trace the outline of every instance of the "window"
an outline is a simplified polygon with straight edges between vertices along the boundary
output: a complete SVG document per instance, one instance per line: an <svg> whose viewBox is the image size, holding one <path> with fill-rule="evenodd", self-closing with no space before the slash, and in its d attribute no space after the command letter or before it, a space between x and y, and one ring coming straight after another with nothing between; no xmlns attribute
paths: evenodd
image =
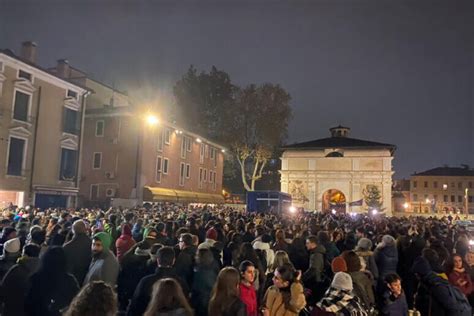
<svg viewBox="0 0 474 316"><path fill-rule="evenodd" d="M64 108L64 116L63 127L63 131L70 134L78 135L79 133L79 116L77 111L68 108Z"/></svg>
<svg viewBox="0 0 474 316"><path fill-rule="evenodd" d="M95 136L98 137L103 137L104 135L104 126L105 122L102 120L98 120L97 122L96 120L96 125Z"/></svg>
<svg viewBox="0 0 474 316"><path fill-rule="evenodd" d="M32 75L29 73L25 71L21 70L19 70L18 77L18 78L22 78L27 80L30 81L32 80Z"/></svg>
<svg viewBox="0 0 474 316"><path fill-rule="evenodd" d="M162 168L163 174L168 174L169 163L169 159L168 158L164 158L163 161L163 166Z"/></svg>
<svg viewBox="0 0 474 316"><path fill-rule="evenodd" d="M458 182L458 189L462 189L462 182Z"/></svg>
<svg viewBox="0 0 474 316"><path fill-rule="evenodd" d="M90 200L97 200L99 196L99 186L96 184L92 184L90 188Z"/></svg>
<svg viewBox="0 0 474 316"><path fill-rule="evenodd" d="M212 188L215 192L217 186L216 179L216 173L214 170L213 175L213 184Z"/></svg>
<svg viewBox="0 0 474 316"><path fill-rule="evenodd" d="M191 152L192 147L191 146L192 143L190 138L186 137L186 150L189 152Z"/></svg>
<svg viewBox="0 0 474 316"><path fill-rule="evenodd" d="M468 184L469 189L470 188L473 188L473 182L470 181Z"/></svg>
<svg viewBox="0 0 474 316"><path fill-rule="evenodd" d="M451 187L454 188L455 188L455 183L453 183L455 182L451 183Z"/></svg>
<svg viewBox="0 0 474 316"><path fill-rule="evenodd" d="M469 196L468 199L468 201L469 203L473 203L473 196Z"/></svg>
<svg viewBox="0 0 474 316"><path fill-rule="evenodd" d="M206 143L205 148L205 158L207 159L209 156L209 147Z"/></svg>
<svg viewBox="0 0 474 316"><path fill-rule="evenodd" d="M417 202L416 201L418 200L418 196L419 195L415 194L413 196L413 201Z"/></svg>
<svg viewBox="0 0 474 316"><path fill-rule="evenodd" d="M60 178L60 180L70 181L74 181L76 177L77 167L77 151L72 149L70 149L62 148L61 155Z"/></svg>
<svg viewBox="0 0 474 316"><path fill-rule="evenodd" d="M16 91L15 95L14 108L13 118L17 120L26 122L29 120L28 113L29 111L30 95L19 91Z"/></svg>
<svg viewBox="0 0 474 316"><path fill-rule="evenodd" d="M160 129L158 130L157 141L157 151L162 151L163 149L163 141L164 135L162 129Z"/></svg>
<svg viewBox="0 0 474 316"><path fill-rule="evenodd" d="M451 202L455 202L455 196L453 195L451 195Z"/></svg>
<svg viewBox="0 0 474 316"><path fill-rule="evenodd" d="M180 186L184 186L185 170L185 163L181 162L180 165L180 171L179 184Z"/></svg>
<svg viewBox="0 0 474 316"><path fill-rule="evenodd" d="M443 199L444 202L448 202L448 197L449 196L445 195L444 194Z"/></svg>
<svg viewBox="0 0 474 316"><path fill-rule="evenodd" d="M67 97L68 97L72 98L77 99L77 94L78 96L77 92L68 89L67 92Z"/></svg>
<svg viewBox="0 0 474 316"><path fill-rule="evenodd" d="M413 187L416 188L417 188L417 181L413 181Z"/></svg>
<svg viewBox="0 0 474 316"><path fill-rule="evenodd" d="M171 132L170 129L165 129L164 139L164 143L167 145L171 144L170 143Z"/></svg>
<svg viewBox="0 0 474 316"><path fill-rule="evenodd" d="M203 180L203 169L201 168L199 168L199 176L198 187L201 188L202 188Z"/></svg>
<svg viewBox="0 0 474 316"><path fill-rule="evenodd" d="M201 143L200 146L200 162L201 164L204 163L204 144Z"/></svg>
<svg viewBox="0 0 474 316"><path fill-rule="evenodd" d="M100 152L95 152L93 156L93 169L97 169L96 170L101 168L102 158L102 153Z"/></svg>
<svg viewBox="0 0 474 316"><path fill-rule="evenodd" d="M203 181L206 182L207 182L207 169L204 169L204 176Z"/></svg>
<svg viewBox="0 0 474 316"><path fill-rule="evenodd" d="M461 203L463 202L463 198L460 194L458 197L458 202Z"/></svg>
<svg viewBox="0 0 474 316"><path fill-rule="evenodd" d="M424 181L424 188L428 188L428 182L426 181Z"/></svg>
<svg viewBox="0 0 474 316"><path fill-rule="evenodd" d="M186 145L186 139L188 139L184 136L182 137L181 148L181 158L184 159L186 158L186 150L187 152Z"/></svg>
<svg viewBox="0 0 474 316"><path fill-rule="evenodd" d="M215 157L216 149L211 147L210 150L210 156L211 160L215 160Z"/></svg>
<svg viewBox="0 0 474 316"><path fill-rule="evenodd" d="M434 180L433 185L434 188L438 188L438 183L439 182L435 181Z"/></svg>
<svg viewBox="0 0 474 316"><path fill-rule="evenodd" d="M156 165L156 172L155 179L157 183L159 183L161 182L162 166L162 158L161 156L157 156Z"/></svg>
<svg viewBox="0 0 474 316"><path fill-rule="evenodd" d="M191 174L190 169L190 164L186 164L186 178L189 179L190 177L190 172Z"/></svg>
<svg viewBox="0 0 474 316"><path fill-rule="evenodd" d="M326 155L326 157L343 157L343 154L339 152L333 151L335 152L331 152Z"/></svg>
<svg viewBox="0 0 474 316"><path fill-rule="evenodd" d="M22 176L23 167L24 163L25 155L26 140L24 139L14 137L10 137L9 142L8 158L7 175Z"/></svg>

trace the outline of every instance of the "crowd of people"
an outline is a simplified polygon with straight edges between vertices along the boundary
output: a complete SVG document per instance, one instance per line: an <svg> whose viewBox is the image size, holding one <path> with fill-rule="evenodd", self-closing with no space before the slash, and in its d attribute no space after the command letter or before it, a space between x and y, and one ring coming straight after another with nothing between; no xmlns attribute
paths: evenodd
<svg viewBox="0 0 474 316"><path fill-rule="evenodd" d="M471 232L451 217L437 218L405 218L359 215L308 213L248 213L221 206L187 206L164 203L144 208L77 209L73 210L22 208L11 207L3 211L0 223L0 293L1 315L70 315L111 316L115 315L210 316L237 316L352 315L357 316L388 315L392 316L423 315L471 316L474 301L474 253L471 249Z"/></svg>

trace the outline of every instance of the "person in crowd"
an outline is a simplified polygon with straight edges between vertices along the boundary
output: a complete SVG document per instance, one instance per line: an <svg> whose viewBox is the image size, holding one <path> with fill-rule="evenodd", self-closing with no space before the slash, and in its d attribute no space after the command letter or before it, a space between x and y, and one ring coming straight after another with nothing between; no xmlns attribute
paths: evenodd
<svg viewBox="0 0 474 316"><path fill-rule="evenodd" d="M428 261L423 257L418 257L415 261L412 270L419 280L419 285L414 303L416 308L422 315L441 316L464 315L471 315L472 310L467 299L460 291L458 296L454 295L454 290L447 280L435 273L432 269Z"/></svg>
<svg viewBox="0 0 474 316"><path fill-rule="evenodd" d="M179 242L179 246L180 252L176 259L175 265L176 271L179 275L183 277L187 284L187 288L192 288L192 280L194 272L193 268L194 264L195 256L197 248L193 244L193 240L192 235L188 233L180 234Z"/></svg>
<svg viewBox="0 0 474 316"><path fill-rule="evenodd" d="M17 237L17 232L15 228L10 226L9 226L2 228L2 233L0 239L0 252L3 252L3 248L5 243L9 240L13 239Z"/></svg>
<svg viewBox="0 0 474 316"><path fill-rule="evenodd" d="M3 253L0 259L0 279L2 279L11 267L15 265L17 260L21 254L21 243L19 238L13 238L5 242L3 246Z"/></svg>
<svg viewBox="0 0 474 316"><path fill-rule="evenodd" d="M255 224L252 222L250 222L246 224L246 230L244 234L243 233L242 241L244 242L248 242L252 243L255 238Z"/></svg>
<svg viewBox="0 0 474 316"><path fill-rule="evenodd" d="M324 275L324 269L325 255L326 251L324 246L318 244L317 237L313 235L306 237L306 247L310 254L308 270L305 271L302 278L303 282L307 288L311 290L312 293L310 303L311 305L321 298L325 290L325 287L323 283Z"/></svg>
<svg viewBox="0 0 474 316"><path fill-rule="evenodd" d="M18 259L18 263L11 268L4 277L0 286L0 303L3 303L3 311L2 315L7 316L25 316L24 304L25 305L24 299L28 289L28 283L30 276L38 270L39 264L39 256L41 248L37 245L33 244L28 244L23 249L23 255Z"/></svg>
<svg viewBox="0 0 474 316"><path fill-rule="evenodd" d="M215 260L211 250L206 248L202 248L197 250L196 261L194 271L191 300L193 306L195 306L195 316L208 316L208 306L213 286L217 278L219 271L219 266Z"/></svg>
<svg viewBox="0 0 474 316"><path fill-rule="evenodd" d="M268 272L268 267L269 267L273 264L274 258L275 255L273 250L271 248L271 239L270 235L266 234L263 234L260 240L255 241L253 244L253 248L257 251L261 251L262 254L264 258L264 260L266 264L266 272Z"/></svg>
<svg viewBox="0 0 474 316"><path fill-rule="evenodd" d="M258 313L257 296L255 288L253 284L255 279L255 266L251 261L246 260L241 263L239 267L240 272L241 276L240 289L240 298L242 302L246 305L247 316L257 316Z"/></svg>
<svg viewBox="0 0 474 316"><path fill-rule="evenodd" d="M312 313L312 316L335 316L340 315L363 316L368 316L368 312L364 308L357 297L353 295L353 285L351 276L344 272L337 272L335 275L329 288L322 299L317 303Z"/></svg>
<svg viewBox="0 0 474 316"><path fill-rule="evenodd" d="M356 254L363 260L363 270L368 271L371 273L375 282L378 280L378 269L377 265L375 261L374 254L372 250L373 245L371 240L367 238L360 238L355 249Z"/></svg>
<svg viewBox="0 0 474 316"><path fill-rule="evenodd" d="M354 294L358 297L363 305L369 310L375 307L375 296L373 290L373 282L371 279L371 275L361 271L361 261L358 255L353 251L346 251L341 255L346 263L347 267L347 273L351 276L353 284L353 290Z"/></svg>
<svg viewBox="0 0 474 316"><path fill-rule="evenodd" d="M206 233L206 238L204 242L200 244L199 243L198 249L209 249L212 247L213 247L217 240L218 234L215 228L209 228Z"/></svg>
<svg viewBox="0 0 474 316"><path fill-rule="evenodd" d="M158 233L158 235L155 242L161 244L165 246L170 246L172 245L171 241L168 237L167 231L166 228L166 224L162 222L160 222L156 225L156 229Z"/></svg>
<svg viewBox="0 0 474 316"><path fill-rule="evenodd" d="M115 245L117 255L117 259L120 263L122 258L136 243L135 241L132 237L131 229L129 225L122 225L122 232L119 238L116 240Z"/></svg>
<svg viewBox="0 0 474 316"><path fill-rule="evenodd" d="M117 313L117 297L112 287L104 282L102 281L93 281L84 286L72 301L64 316L115 316Z"/></svg>
<svg viewBox="0 0 474 316"><path fill-rule="evenodd" d="M166 278L173 278L179 282L186 296L189 292L186 281L178 274L173 266L175 261L175 253L173 248L165 246L158 250L156 263L157 267L154 274L146 276L140 280L136 288L130 303L127 314L129 316L141 316L145 311L151 299L151 295L153 286L158 280Z"/></svg>
<svg viewBox="0 0 474 316"><path fill-rule="evenodd" d="M268 267L268 271L266 275L264 289L263 288L264 293L272 284L273 286L273 278L275 270L279 267L287 263L292 264L287 253L285 251L279 250L277 251L276 251L274 260L272 265Z"/></svg>
<svg viewBox="0 0 474 316"><path fill-rule="evenodd" d="M119 271L119 265L117 260L111 251L109 250L111 242L111 238L106 232L99 232L94 235L92 239L92 248L91 248L93 256L88 272L85 277L84 281L84 285L92 281L103 281L113 287L116 285Z"/></svg>
<svg viewBox="0 0 474 316"><path fill-rule="evenodd" d="M188 302L179 283L175 279L169 278L165 278L156 282L153 287L152 298L143 316L193 316L193 311Z"/></svg>
<svg viewBox="0 0 474 316"><path fill-rule="evenodd" d="M381 315L386 316L408 316L408 307L405 294L402 288L401 278L396 274L387 274L384 281L387 287L384 293L383 293L381 305L380 307Z"/></svg>
<svg viewBox="0 0 474 316"><path fill-rule="evenodd" d="M57 316L61 315L61 311L68 306L74 297L79 291L79 286L74 276L67 272L67 261L65 253L62 247L54 246L49 248L41 258L40 265L38 271L31 276L29 280L29 285L25 301L25 309L26 315L33 316Z"/></svg>
<svg viewBox="0 0 474 316"><path fill-rule="evenodd" d="M285 238L285 234L284 230L280 229L278 229L275 233L275 241L272 247L272 249L276 252L281 250L287 253L289 252L289 245L286 240Z"/></svg>
<svg viewBox="0 0 474 316"><path fill-rule="evenodd" d="M347 272L348 269L347 264L343 257L342 256L338 256L334 258L331 263L331 270L333 274L337 273L338 272Z"/></svg>
<svg viewBox="0 0 474 316"><path fill-rule="evenodd" d="M83 220L76 220L72 226L72 231L74 235L71 241L65 243L63 247L66 255L67 263L67 268L68 272L74 275L79 284L83 284L85 276L87 274L92 257L91 244L91 239L87 235L87 226Z"/></svg>
<svg viewBox="0 0 474 316"><path fill-rule="evenodd" d="M473 284L468 270L465 263L462 258L461 255L455 254L450 259L446 267L446 270L448 277L449 282L453 285L459 288L463 294L469 297L473 291Z"/></svg>
<svg viewBox="0 0 474 316"><path fill-rule="evenodd" d="M303 286L301 282L301 271L296 271L292 265L287 263L281 266L275 270L273 281L274 285L269 288L266 292L263 301L263 316L296 316L306 305L306 301Z"/></svg>
<svg viewBox="0 0 474 316"><path fill-rule="evenodd" d="M240 263L247 260L253 263L255 267L255 275L254 286L257 291L261 291L261 287L265 284L265 267L262 261L266 260L264 256L259 256L256 250L254 250L252 244L248 242L244 242L241 246L238 262L240 266Z"/></svg>
<svg viewBox="0 0 474 316"><path fill-rule="evenodd" d="M294 265L297 270L305 271L308 269L309 257L305 243L305 239L301 236L295 236L292 242L289 247L289 253L288 253L290 260Z"/></svg>
<svg viewBox="0 0 474 316"><path fill-rule="evenodd" d="M394 237L390 235L384 235L380 244L378 244L374 252L374 256L377 266L379 275L378 288L379 290L383 291L385 288L383 281L386 275L397 272L398 257L398 253L396 245L396 242Z"/></svg>
<svg viewBox="0 0 474 316"><path fill-rule="evenodd" d="M220 271L212 291L211 298L209 302L209 315L216 316L246 316L246 306L240 299L240 292L239 294L241 276L238 270L232 267L226 267Z"/></svg>
<svg viewBox="0 0 474 316"><path fill-rule="evenodd" d="M336 246L336 244L332 241L331 240L327 232L323 231L319 231L317 235L318 244L323 246L326 250L326 255L325 259L329 262L333 262L331 261L340 254L339 250Z"/></svg>

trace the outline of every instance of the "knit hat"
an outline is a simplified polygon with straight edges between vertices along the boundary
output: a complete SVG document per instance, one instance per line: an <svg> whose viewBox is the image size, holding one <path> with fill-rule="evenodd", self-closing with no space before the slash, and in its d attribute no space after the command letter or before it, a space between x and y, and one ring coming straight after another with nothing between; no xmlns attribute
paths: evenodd
<svg viewBox="0 0 474 316"><path fill-rule="evenodd" d="M331 268L333 272L333 273L342 272L347 272L347 266L345 261L342 257L338 256L333 259L331 263Z"/></svg>
<svg viewBox="0 0 474 316"><path fill-rule="evenodd" d="M390 235L385 235L382 237L382 241L380 245L379 243L379 248L382 247L390 246L394 246L396 242L396 240Z"/></svg>
<svg viewBox="0 0 474 316"><path fill-rule="evenodd" d="M208 239L217 240L217 235L218 235L216 230L213 228L209 228L211 229L207 230L206 234L206 238Z"/></svg>
<svg viewBox="0 0 474 316"><path fill-rule="evenodd" d="M132 232L131 234L131 229L130 225L126 224L122 226L122 235L125 236L131 236Z"/></svg>
<svg viewBox="0 0 474 316"><path fill-rule="evenodd" d="M428 261L424 258L420 256L421 257L416 258L412 267L412 272L421 276L424 276L428 274L432 271L432 269Z"/></svg>
<svg viewBox="0 0 474 316"><path fill-rule="evenodd" d="M111 238L109 234L104 232L98 232L100 233L96 233L93 237L93 239L99 239L102 243L104 249L109 249L111 244Z"/></svg>
<svg viewBox="0 0 474 316"><path fill-rule="evenodd" d="M20 251L21 244L19 238L13 238L15 239L11 239L4 243L4 254L5 252L12 253L16 253Z"/></svg>
<svg viewBox="0 0 474 316"><path fill-rule="evenodd" d="M332 287L340 290L351 291L353 290L353 284L352 279L350 275L344 272L337 272L334 276L331 286Z"/></svg>
<svg viewBox="0 0 474 316"><path fill-rule="evenodd" d="M358 250L365 251L371 250L372 248L372 241L370 239L366 238L362 238L358 241L357 246Z"/></svg>

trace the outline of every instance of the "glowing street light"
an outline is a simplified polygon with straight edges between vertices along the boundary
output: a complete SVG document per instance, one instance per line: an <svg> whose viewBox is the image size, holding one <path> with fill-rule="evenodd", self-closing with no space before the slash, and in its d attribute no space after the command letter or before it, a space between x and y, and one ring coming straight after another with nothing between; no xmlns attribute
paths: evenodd
<svg viewBox="0 0 474 316"><path fill-rule="evenodd" d="M372 212L373 216L374 215L378 214L378 210L377 209L373 209Z"/></svg>
<svg viewBox="0 0 474 316"><path fill-rule="evenodd" d="M146 122L150 125L155 125L159 124L159 119L154 115L148 115L146 118Z"/></svg>
<svg viewBox="0 0 474 316"><path fill-rule="evenodd" d="M294 206L290 206L289 210L291 213L295 213L296 211L296 207Z"/></svg>
<svg viewBox="0 0 474 316"><path fill-rule="evenodd" d="M221 152L224 153L225 153L225 149L221 149Z"/></svg>
<svg viewBox="0 0 474 316"><path fill-rule="evenodd" d="M335 209L332 209L331 213L332 211L332 214L336 215L335 214L337 213Z"/></svg>
<svg viewBox="0 0 474 316"><path fill-rule="evenodd" d="M203 141L199 138L196 138L196 142L200 143Z"/></svg>
<svg viewBox="0 0 474 316"><path fill-rule="evenodd" d="M403 205L403 206L406 211L409 207L409 205L406 201Z"/></svg>

